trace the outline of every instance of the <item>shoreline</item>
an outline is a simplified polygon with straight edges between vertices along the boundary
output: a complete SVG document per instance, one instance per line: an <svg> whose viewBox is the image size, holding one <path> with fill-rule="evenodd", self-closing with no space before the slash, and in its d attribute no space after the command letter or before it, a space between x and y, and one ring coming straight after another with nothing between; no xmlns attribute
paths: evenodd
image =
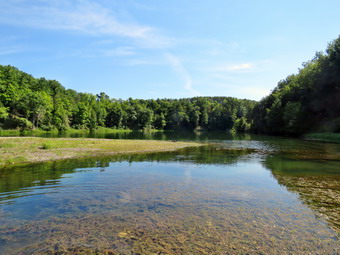
<svg viewBox="0 0 340 255"><path fill-rule="evenodd" d="M79 138L50 138L28 137L0 137L0 154L2 155L0 159L0 167L19 165L69 159L73 159L87 157L108 156L122 154L131 154L157 152L172 151L187 147L192 147L201 146L202 144L195 142L160 141L158 140L135 140L113 139Z"/></svg>
<svg viewBox="0 0 340 255"><path fill-rule="evenodd" d="M308 133L310 134L305 134L302 138L305 140L310 141L327 142L331 143L335 143L339 144L340 142L340 133Z"/></svg>

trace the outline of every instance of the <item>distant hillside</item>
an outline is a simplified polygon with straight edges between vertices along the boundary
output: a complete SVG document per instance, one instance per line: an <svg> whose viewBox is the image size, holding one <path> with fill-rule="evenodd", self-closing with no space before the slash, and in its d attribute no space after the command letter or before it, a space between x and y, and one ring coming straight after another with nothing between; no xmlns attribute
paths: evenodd
<svg viewBox="0 0 340 255"><path fill-rule="evenodd" d="M298 74L294 74L279 82L277 86L270 95L261 100L254 109L252 117L253 121L253 131L261 133L287 135L300 135L311 131L332 132L340 132L340 36L329 44L325 53L318 52L311 61L304 63Z"/></svg>
<svg viewBox="0 0 340 255"><path fill-rule="evenodd" d="M184 99L170 99L144 100L134 99L122 100L112 99L103 92L97 95L86 93L79 93L73 90L65 89L58 81L41 78L37 79L11 66L0 66L0 128L9 129L31 129L38 128L44 130L64 130L70 127L81 129L95 129L99 126L121 129L186 129L191 130L199 128L210 130L224 130L247 131L250 127L250 115L256 102L249 100L244 100L228 97L199 97Z"/></svg>

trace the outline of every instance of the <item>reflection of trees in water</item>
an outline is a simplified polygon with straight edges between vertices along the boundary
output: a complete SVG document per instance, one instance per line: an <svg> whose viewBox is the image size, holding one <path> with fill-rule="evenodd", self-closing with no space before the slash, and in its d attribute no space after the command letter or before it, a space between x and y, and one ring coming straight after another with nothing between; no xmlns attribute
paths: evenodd
<svg viewBox="0 0 340 255"><path fill-rule="evenodd" d="M272 174L277 180L279 184L285 186L290 191L299 194L301 200L313 210L319 213L319 215L327 220L331 228L340 233L340 215L339 211L340 205L340 177L339 173L340 165L338 161L322 161L283 159L278 156L271 156L266 159L264 165L271 170Z"/></svg>
<svg viewBox="0 0 340 255"><path fill-rule="evenodd" d="M56 161L41 163L19 166L7 167L0 170L0 194L2 195L0 198L0 202L6 200L25 196L25 192L28 192L30 187L45 186L50 186L50 188L57 188L63 175L66 174L74 173L76 169L94 167L103 167L108 166L109 161L98 160L94 159L78 159L74 160L70 160ZM23 189L24 192L15 192ZM1 193L7 193L4 195Z"/></svg>
<svg viewBox="0 0 340 255"><path fill-rule="evenodd" d="M35 136L52 137L61 137L84 138L96 138L119 139L131 139L154 140L173 140L180 141L178 140L195 141L201 141L222 140L220 141L229 140L251 140L253 135L242 133L238 134L234 134L224 131L188 131L184 130L168 131L140 131L136 130L132 131L127 131L121 130L109 132L105 132L98 130L100 131L86 132L69 132L57 133L35 134L27 133L28 136L37 135Z"/></svg>
<svg viewBox="0 0 340 255"><path fill-rule="evenodd" d="M214 186L218 192L222 190L213 183L203 183L199 190L187 189L190 178L190 168L198 164L234 164L253 151L248 149L225 149L213 146L204 146L171 152L128 155L119 155L109 157L69 160L4 169L0 174L0 192L19 190L26 187L48 185L52 182L58 184L65 175L81 171L107 171L111 162L135 162L181 162L184 170L185 179L182 185L159 185L158 179L153 180L136 178L129 181L129 186L136 187L141 183L140 188L131 191L124 189L125 181L117 180L110 190L99 188L88 194L80 193L59 193L53 196L55 204L50 208L45 208L40 212L42 216L52 214L61 209L74 213L70 216L63 212L61 216L56 214L52 219L42 219L14 229L3 224L0 228L0 242L6 239L10 243L25 236L33 239L28 248L34 254L47 254L51 249L51 254L57 251L73 253L95 253L96 251L119 252L124 255L132 250L138 253L155 253L161 251L168 254L201 253L211 254L216 253L242 253L289 254L293 253L302 254L315 251L325 254L335 254L337 245L332 230L319 225L319 221L300 212L282 211L274 207L253 207L248 210L243 207L231 206L230 200L239 205L235 197L244 194L241 186L235 192L234 187L229 187L234 193L225 193L223 199L211 199L222 195L207 192ZM288 161L272 156L264 163L273 173L280 183L290 188L297 184L295 179L289 184L290 177L301 178L290 174L285 170L298 168L284 166ZM97 210L87 210L89 199ZM303 169L312 167L305 165L301 168L301 174Z"/></svg>
<svg viewBox="0 0 340 255"><path fill-rule="evenodd" d="M236 163L239 157L245 155L249 154L250 150L246 150L232 149L234 150L219 149L214 146L204 146L193 148L187 148L171 152L149 153L144 154L124 155L118 155L111 157L90 158L74 159L34 164L24 166L8 167L0 170L0 194L8 191L7 195L0 197L0 202L6 200L23 196L26 194L14 192L26 188L49 185L52 188L57 188L63 175L80 171L84 168L101 168L101 172L112 162L184 162L196 164L232 164Z"/></svg>
<svg viewBox="0 0 340 255"><path fill-rule="evenodd" d="M243 156L249 155L254 150L246 149L225 149L221 147L211 146L201 146L203 147L187 148L171 152L149 153L145 154L123 155L118 155L109 157L76 159L44 163L36 164L25 166L4 168L0 172L0 193L8 192L0 201L4 201L25 195L24 193L16 192L25 188L48 185L52 188L58 188L58 184L63 175L73 173L82 169L93 168L100 168L102 172L112 162L182 162L186 164L234 164ZM303 201L311 208L323 215L333 228L339 231L340 227L340 216L338 211L340 206L340 182L339 171L340 167L338 161L320 161L312 160L313 156L313 150L301 150L297 150L295 145L295 151L287 151L283 153L268 156L264 162L264 166L272 171L273 176L278 180L279 184L283 185L291 191L298 193ZM325 150L321 155L328 154L328 158L335 153L329 153L329 150Z"/></svg>

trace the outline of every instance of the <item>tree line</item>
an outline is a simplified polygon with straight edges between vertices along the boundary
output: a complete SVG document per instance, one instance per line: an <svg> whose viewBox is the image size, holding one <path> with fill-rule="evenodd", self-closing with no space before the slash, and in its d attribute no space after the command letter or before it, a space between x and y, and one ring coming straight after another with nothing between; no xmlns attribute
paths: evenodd
<svg viewBox="0 0 340 255"><path fill-rule="evenodd" d="M155 99L146 100L129 98L125 100L111 98L103 92L96 95L85 93L80 93L70 89L65 89L59 82L42 78L38 79L12 66L0 66L0 128L9 129L20 129L65 130L69 128L84 129L95 129L99 127L107 127L117 129L167 129L175 130L180 129L193 130L197 129L212 130L228 130L240 132L249 131L260 133L279 135L299 135L312 131L340 132L340 37L329 44L325 52L317 52L314 58L304 64L297 74L290 75L285 79L280 81L270 94L258 102L250 100L227 97L198 97L183 99Z"/></svg>
<svg viewBox="0 0 340 255"><path fill-rule="evenodd" d="M23 129L31 129L38 128L46 131L56 129L61 131L69 128L94 130L98 127L105 127L117 129L168 129L175 130L179 129L192 130L197 129L246 131L250 129L250 115L256 102L251 100L244 100L228 97L199 97L183 99L155 99L146 100L129 98L128 100L114 99L102 92L96 95L85 93L80 93L70 89L65 89L59 82L43 78L37 79L26 73L12 66L0 66L0 127L8 129L18 128Z"/></svg>
<svg viewBox="0 0 340 255"><path fill-rule="evenodd" d="M290 75L285 79L280 81L269 96L262 99L254 108L251 119L252 121L252 129L254 132L278 135L301 135L311 131L332 132L340 132L340 35L336 40L332 41L328 46L325 52L317 52L313 59L305 63L298 73Z"/></svg>

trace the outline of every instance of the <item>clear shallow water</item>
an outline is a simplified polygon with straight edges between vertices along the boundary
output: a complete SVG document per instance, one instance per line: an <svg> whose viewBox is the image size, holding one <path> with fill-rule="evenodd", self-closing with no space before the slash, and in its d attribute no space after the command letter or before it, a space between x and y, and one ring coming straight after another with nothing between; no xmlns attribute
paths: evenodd
<svg viewBox="0 0 340 255"><path fill-rule="evenodd" d="M337 235L339 215L339 188L340 164L339 159L340 145L260 137L256 139L232 140L209 137L216 145L183 149L176 152L135 155L67 161L4 169L0 170L0 254L60 254L64 252L72 254L89 254L97 251L105 254L148 254L152 253L181 254L337 254L339 243Z"/></svg>

